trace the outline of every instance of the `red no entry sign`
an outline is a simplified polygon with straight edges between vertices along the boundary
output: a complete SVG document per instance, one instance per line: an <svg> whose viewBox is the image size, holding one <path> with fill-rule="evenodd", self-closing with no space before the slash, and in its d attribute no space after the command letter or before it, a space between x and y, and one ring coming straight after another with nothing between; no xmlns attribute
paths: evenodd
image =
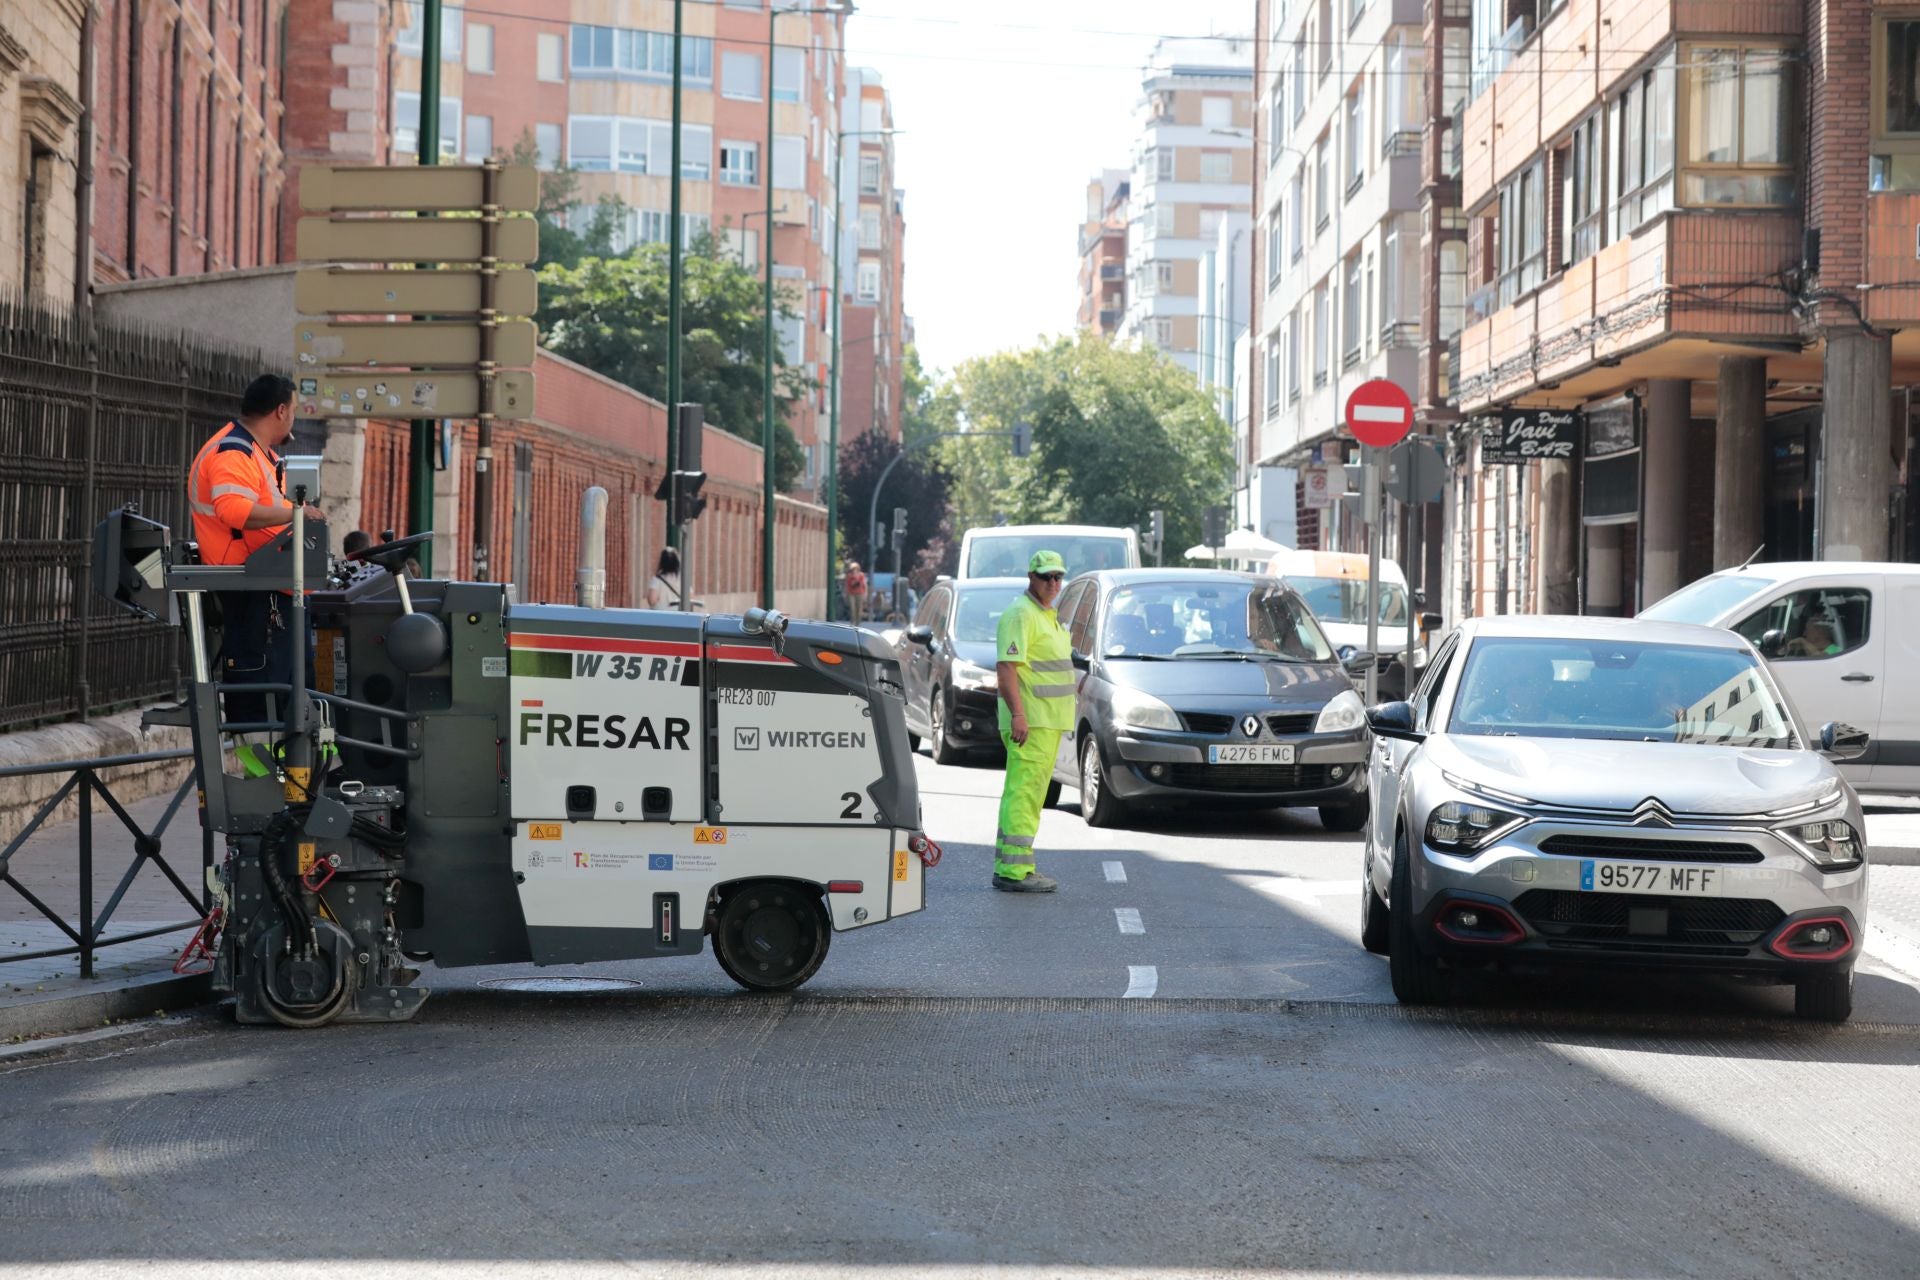
<svg viewBox="0 0 1920 1280"><path fill-rule="evenodd" d="M1374 379L1360 385L1350 394L1345 407L1345 418L1350 433L1363 444L1383 448L1393 446L1409 433L1413 420L1413 406L1408 394L1396 384L1384 379Z"/></svg>

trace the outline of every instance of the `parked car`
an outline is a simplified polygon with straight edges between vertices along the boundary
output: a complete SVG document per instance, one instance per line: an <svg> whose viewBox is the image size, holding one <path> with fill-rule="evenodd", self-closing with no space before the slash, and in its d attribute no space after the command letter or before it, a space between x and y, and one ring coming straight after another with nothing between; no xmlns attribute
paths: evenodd
<svg viewBox="0 0 1920 1280"><path fill-rule="evenodd" d="M1794 706L1815 720L1839 720L1868 732L1872 743L1858 759L1841 764L1841 771L1859 792L1920 794L1920 684L1912 676L1920 667L1920 565L1864 562L1791 562L1753 565L1708 575L1642 611L1641 618L1705 624L1734 630L1758 648Z"/></svg>
<svg viewBox="0 0 1920 1280"><path fill-rule="evenodd" d="M1796 1010L1805 1017L1839 1022L1851 1014L1854 963L1865 935L1868 877L1860 800L1833 764L1864 749L1865 735L1836 722L1808 731L1749 642L1727 631L1695 625L1591 618L1495 617L1469 621L1444 641L1412 701L1381 704L1368 713L1377 744L1371 765L1372 815L1363 857L1362 942L1389 957L1394 994L1404 1003L1440 1003L1450 996L1454 971L1471 965L1515 969L1615 965L1650 970L1718 973L1794 985Z"/></svg>
<svg viewBox="0 0 1920 1280"><path fill-rule="evenodd" d="M1137 567L1141 564L1137 532L1129 528L1074 525L981 526L966 531L961 542L958 578L963 579L1014 576L1024 579L1033 552L1042 549L1055 550L1062 556L1070 574L1101 570Z"/></svg>
<svg viewBox="0 0 1920 1280"><path fill-rule="evenodd" d="M1084 574L1068 584L1055 607L1071 634L1080 678L1074 731L1063 736L1054 780L1080 789L1084 819L1095 827L1119 824L1135 806L1181 801L1264 807L1312 806L1331 830L1358 831L1367 817L1365 766L1369 741L1362 702L1325 634L1294 590L1272 577L1207 569L1145 569Z"/></svg>
<svg viewBox="0 0 1920 1280"><path fill-rule="evenodd" d="M1027 586L1026 577L941 580L928 593L900 646L908 731L915 750L925 738L937 763L960 763L971 749L1000 747L997 720L996 630L1002 612Z"/></svg>

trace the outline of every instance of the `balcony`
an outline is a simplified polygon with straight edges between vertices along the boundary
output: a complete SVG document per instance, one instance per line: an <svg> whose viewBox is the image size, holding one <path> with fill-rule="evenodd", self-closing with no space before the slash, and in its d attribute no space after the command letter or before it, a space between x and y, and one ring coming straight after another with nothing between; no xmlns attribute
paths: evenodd
<svg viewBox="0 0 1920 1280"><path fill-rule="evenodd" d="M1124 264L1114 263L1107 263L1100 267L1100 279L1107 281L1115 281L1124 279L1125 273Z"/></svg>
<svg viewBox="0 0 1920 1280"><path fill-rule="evenodd" d="M1411 128L1398 130L1389 134L1384 138L1381 153L1383 158L1390 160L1396 157L1407 156L1418 156L1421 149L1421 133Z"/></svg>
<svg viewBox="0 0 1920 1280"><path fill-rule="evenodd" d="M1389 321L1382 326L1379 337L1379 345L1383 348L1413 348L1419 344L1420 326L1417 321Z"/></svg>

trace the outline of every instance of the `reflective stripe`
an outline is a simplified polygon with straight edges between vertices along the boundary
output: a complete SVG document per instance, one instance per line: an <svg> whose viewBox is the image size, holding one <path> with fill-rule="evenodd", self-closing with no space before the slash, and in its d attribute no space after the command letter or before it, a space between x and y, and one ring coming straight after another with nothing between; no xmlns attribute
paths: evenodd
<svg viewBox="0 0 1920 1280"><path fill-rule="evenodd" d="M1012 853L1001 850L996 856L999 864L1010 866L1035 866L1035 858L1031 852L1023 853Z"/></svg>
<svg viewBox="0 0 1920 1280"><path fill-rule="evenodd" d="M1072 697L1076 692L1075 684L1053 685L1047 685L1035 684L1026 691L1031 695L1042 698L1055 698Z"/></svg>
<svg viewBox="0 0 1920 1280"><path fill-rule="evenodd" d="M212 495L216 499L220 496L233 495L245 497L251 499L255 498L256 490L247 486L231 484L214 485L211 491Z"/></svg>
<svg viewBox="0 0 1920 1280"><path fill-rule="evenodd" d="M996 843L1006 845L1024 848L1032 848L1036 837L1011 835L1003 830L999 830L996 835Z"/></svg>
<svg viewBox="0 0 1920 1280"><path fill-rule="evenodd" d="M1069 671L1073 669L1073 663L1070 657L1065 659L1033 661L1029 663L1030 669L1036 672L1058 672Z"/></svg>

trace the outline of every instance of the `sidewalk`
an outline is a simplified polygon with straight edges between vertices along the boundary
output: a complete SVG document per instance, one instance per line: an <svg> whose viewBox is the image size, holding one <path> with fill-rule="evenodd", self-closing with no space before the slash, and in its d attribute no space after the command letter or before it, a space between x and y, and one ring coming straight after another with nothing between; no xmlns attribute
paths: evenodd
<svg viewBox="0 0 1920 1280"><path fill-rule="evenodd" d="M0 885L0 1042L25 1036L68 1031L203 1002L210 997L206 976L175 976L171 966L193 932L191 925L149 938L109 946L95 953L95 977L81 978L79 955L11 961L8 955L69 945L71 940L10 887ZM77 819L46 825L12 855L8 869L13 879L72 925L78 919L80 825ZM105 928L107 938L192 920L198 913L152 863L142 867ZM96 919L134 858L133 838L114 814L94 814L94 914ZM198 816L190 793L161 838L162 854L190 889L198 889L202 872ZM172 800L170 794L126 805L134 821L150 831Z"/></svg>

